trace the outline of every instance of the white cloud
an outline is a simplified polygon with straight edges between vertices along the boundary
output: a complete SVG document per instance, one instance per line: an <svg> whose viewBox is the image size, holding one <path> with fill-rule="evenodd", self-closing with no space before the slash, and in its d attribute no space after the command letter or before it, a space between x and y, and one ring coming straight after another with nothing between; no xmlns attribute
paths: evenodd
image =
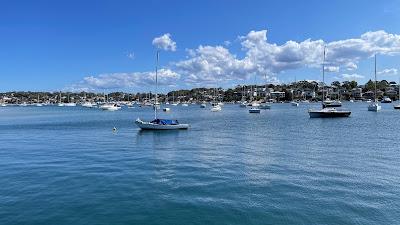
<svg viewBox="0 0 400 225"><path fill-rule="evenodd" d="M134 52L131 52L127 54L127 56L128 58L133 60L134 58L135 60L135 56Z"/></svg>
<svg viewBox="0 0 400 225"><path fill-rule="evenodd" d="M171 39L171 35L168 33L165 34L159 37L154 38L152 42L153 45L160 49L167 51L176 51L176 42L175 42Z"/></svg>
<svg viewBox="0 0 400 225"><path fill-rule="evenodd" d="M354 74L342 74L341 77L343 80L347 80L351 81L365 78L365 76L358 74L352 73Z"/></svg>
<svg viewBox="0 0 400 225"><path fill-rule="evenodd" d="M224 41L224 45L227 47L231 45L231 43L228 39L227 41Z"/></svg>
<svg viewBox="0 0 400 225"><path fill-rule="evenodd" d="M396 75L398 74L398 70L395 68L391 68L389 69L385 69L381 71L378 71L377 74L380 75Z"/></svg>
<svg viewBox="0 0 400 225"><path fill-rule="evenodd" d="M76 84L66 87L72 90L84 90L82 89L90 90L113 89L125 88L146 86L147 85L155 85L155 72L134 72L132 73L112 73L102 74L95 76L90 76L84 77L82 81ZM158 81L159 85L172 85L176 83L180 79L180 75L175 72L168 69L162 69L158 71Z"/></svg>
<svg viewBox="0 0 400 225"><path fill-rule="evenodd" d="M340 68L339 66L326 66L324 67L326 72L339 72Z"/></svg>
<svg viewBox="0 0 400 225"><path fill-rule="evenodd" d="M367 32L363 34L358 38L347 39L330 42L325 42L322 40L315 40L307 39L301 42L289 41L281 45L268 42L267 35L267 30L251 31L245 36L239 37L245 56L242 58L238 58L227 49L221 46L200 46L195 50L191 50L188 59L175 63L177 71L193 82L199 82L232 79L245 79L250 75L255 73L260 74L265 74L265 73L278 75L287 70L292 70L306 67L311 68L320 68L322 63L323 57L324 46L326 46L326 55L325 68L327 72L339 72L341 68L351 71L357 69L359 61L373 56L375 53L385 55L392 55L400 53L400 35L393 34L389 34L384 31Z"/></svg>
<svg viewBox="0 0 400 225"><path fill-rule="evenodd" d="M200 85L213 84L219 85L223 82L233 82L246 79L253 75L269 75L271 80L279 81L279 75L288 70L294 70L304 68L314 68L321 69L324 47L326 46L326 56L325 67L327 72L352 71L356 70L360 61L371 57L376 54L392 56L400 53L400 35L388 33L384 31L366 32L359 37L328 42L321 40L315 40L307 39L299 42L290 40L280 45L268 42L267 29L258 31L250 31L247 35L238 37L242 47L242 57L238 57L228 49L228 42L215 46L200 46L194 49L186 49L186 58L169 64L169 68L163 70L165 78L159 83L171 83L183 81ZM86 77L78 86L86 85L91 88L113 88L137 86L152 83L152 72L136 72L134 73L126 73L104 74ZM172 51L176 51L176 44L169 33L153 39L153 45L160 49ZM344 73L338 77L348 80L365 78L364 76L354 73ZM379 72L383 74L395 74L398 70L388 69Z"/></svg>
<svg viewBox="0 0 400 225"><path fill-rule="evenodd" d="M254 68L254 65L248 60L238 60L235 55L231 54L228 49L221 46L200 46L195 50L189 51L191 55L189 59L180 61L175 64L177 72L185 75L186 81L196 83L209 83L211 82L233 80L246 78Z"/></svg>

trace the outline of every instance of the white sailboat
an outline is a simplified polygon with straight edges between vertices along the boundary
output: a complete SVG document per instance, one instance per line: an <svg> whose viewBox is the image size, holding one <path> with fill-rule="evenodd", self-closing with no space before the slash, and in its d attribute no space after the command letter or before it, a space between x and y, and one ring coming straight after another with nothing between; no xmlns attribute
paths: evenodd
<svg viewBox="0 0 400 225"><path fill-rule="evenodd" d="M70 102L70 97L68 93L68 103L65 103L64 106L71 107L75 107L76 105L76 103L72 102Z"/></svg>
<svg viewBox="0 0 400 225"><path fill-rule="evenodd" d="M39 93L37 96L37 103L35 105L38 107L42 107L43 105L43 104L39 102Z"/></svg>
<svg viewBox="0 0 400 225"><path fill-rule="evenodd" d="M311 109L309 110L309 114L310 118L325 118L344 117L349 117L351 113L351 111L345 110L339 110L335 108L326 108L324 104L325 97L324 93L325 85L324 79L325 75L325 65L324 67L325 62L325 58L326 50L324 46L323 58L322 69L322 75L323 79L322 86L323 84L322 97L322 109Z"/></svg>
<svg viewBox="0 0 400 225"><path fill-rule="evenodd" d="M214 88L213 102L212 102L211 106L212 106L210 110L212 112L218 112L222 110L222 108L220 104L215 101L216 89Z"/></svg>
<svg viewBox="0 0 400 225"><path fill-rule="evenodd" d="M170 130L183 129L187 129L191 126L188 124L182 124L177 121L178 120L161 119L157 118L157 107L154 107L154 120L150 121L144 121L139 118L135 121L135 124L140 128L144 130ZM158 102L158 71L159 55L159 51L157 51L156 75L155 79L156 83L155 104L155 106Z"/></svg>
<svg viewBox="0 0 400 225"><path fill-rule="evenodd" d="M399 100L398 98L399 104L395 105L394 104L394 109L400 109L400 79L399 81L399 86L398 84L399 90L398 89L399 93Z"/></svg>
<svg viewBox="0 0 400 225"><path fill-rule="evenodd" d="M59 101L58 106L61 107L65 106L63 102L62 104L61 92L60 90L59 95Z"/></svg>
<svg viewBox="0 0 400 225"><path fill-rule="evenodd" d="M299 105L299 103L298 102L294 100L294 92L295 91L291 90L291 96L292 94L291 98L292 96L291 106L293 106L298 107ZM293 84L297 84L297 80L295 77L295 83Z"/></svg>
<svg viewBox="0 0 400 225"><path fill-rule="evenodd" d="M268 87L267 83L265 83L265 91L264 96L265 94L264 102L260 104L260 107L258 108L263 109L271 109L272 105L271 107L271 104L268 103L267 97L267 93ZM267 81L267 74L265 74L265 81Z"/></svg>
<svg viewBox="0 0 400 225"><path fill-rule="evenodd" d="M372 111L376 112L381 110L381 106L379 104L377 100L377 74L376 70L377 72L376 65L376 55L375 53L374 60L375 67L374 71L375 79L374 86L375 84L374 93L374 102L371 103L368 107L368 111Z"/></svg>
<svg viewBox="0 0 400 225"><path fill-rule="evenodd" d="M251 88L251 96L250 100L251 104L251 108L249 109L249 113L260 113L261 111L259 107L261 105L257 102L255 101L253 101L253 97L256 92L257 91L253 90L253 85ZM255 89L257 87L256 83L255 85ZM256 78L255 79L256 81Z"/></svg>

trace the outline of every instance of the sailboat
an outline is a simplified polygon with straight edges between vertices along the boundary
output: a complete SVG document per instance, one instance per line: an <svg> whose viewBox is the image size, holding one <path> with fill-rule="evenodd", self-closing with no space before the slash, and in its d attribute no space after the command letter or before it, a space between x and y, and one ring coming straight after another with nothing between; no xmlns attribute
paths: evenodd
<svg viewBox="0 0 400 225"><path fill-rule="evenodd" d="M292 97L291 95L292 98L291 105L297 107L299 106L299 103L295 101L294 100L294 93L292 89L291 93ZM295 86L297 84L297 80L295 77L295 84L294 82Z"/></svg>
<svg viewBox="0 0 400 225"><path fill-rule="evenodd" d="M216 89L214 88L213 102L212 102L211 106L212 106L210 110L212 112L218 112L222 110L222 108L220 104L219 104L215 101Z"/></svg>
<svg viewBox="0 0 400 225"><path fill-rule="evenodd" d="M271 104L268 103L267 96L267 94L268 86L266 82L265 87L265 94L264 92L265 96L264 103L261 103L259 108L262 109L271 109ZM265 81L267 81L267 74L265 74Z"/></svg>
<svg viewBox="0 0 400 225"><path fill-rule="evenodd" d="M400 109L400 79L399 82L399 104L395 105L394 104L394 109Z"/></svg>
<svg viewBox="0 0 400 225"><path fill-rule="evenodd" d="M42 107L43 105L43 104L39 102L39 93L37 96L37 101L36 106L38 107Z"/></svg>
<svg viewBox="0 0 400 225"><path fill-rule="evenodd" d="M157 107L153 107L154 109L154 120L150 121L142 121L139 117L135 122L135 124L140 128L144 130L170 130L183 129L187 129L191 126L188 124L182 124L178 122L178 120L161 119L157 117ZM156 83L155 104L156 106L158 102L158 92L157 94L158 88L158 71L159 55L159 51L157 51L156 75L155 79Z"/></svg>
<svg viewBox="0 0 400 225"><path fill-rule="evenodd" d="M297 107L299 106L299 103L295 101L294 100L294 93L292 89L291 94L292 92L292 98L291 105Z"/></svg>
<svg viewBox="0 0 400 225"><path fill-rule="evenodd" d="M62 104L61 92L60 90L59 95L59 101L58 106L61 107L65 106L63 102Z"/></svg>
<svg viewBox="0 0 400 225"><path fill-rule="evenodd" d="M257 86L255 83L255 90L253 90L253 86L251 86L251 98L250 100L251 104L251 108L249 109L249 113L260 113L261 111L259 107L261 105L258 102L254 101L253 102L253 97L256 92L256 88ZM256 76L255 79L256 81Z"/></svg>
<svg viewBox="0 0 400 225"><path fill-rule="evenodd" d="M174 90L172 93L173 93L173 98L172 105L175 106L176 106L180 103L175 102L174 94Z"/></svg>
<svg viewBox="0 0 400 225"><path fill-rule="evenodd" d="M349 117L351 113L351 111L345 110L339 110L335 108L326 108L324 104L325 96L324 92L325 86L324 77L325 79L325 62L326 48L324 47L323 57L322 70L322 75L323 79L322 86L323 84L322 97L322 109L311 109L309 110L309 114L310 118L325 118L344 117Z"/></svg>
<svg viewBox="0 0 400 225"><path fill-rule="evenodd" d="M376 70L377 72L376 65L376 53L374 57L375 67L374 71L375 79L374 86L375 84L374 93L374 102L371 103L368 107L368 111L374 111L376 112L381 110L381 106L379 104L377 100L377 74Z"/></svg>
<svg viewBox="0 0 400 225"><path fill-rule="evenodd" d="M245 85L243 85L241 92L241 99L240 104L239 106L243 108L247 107L247 101L245 99L244 95L245 89Z"/></svg>
<svg viewBox="0 0 400 225"><path fill-rule="evenodd" d="M82 103L82 107L91 108L95 107L95 104L89 101L87 101L87 96L85 91L84 96L85 101L86 102Z"/></svg>
<svg viewBox="0 0 400 225"><path fill-rule="evenodd" d="M76 103L72 102L70 102L70 97L68 93L68 103L63 104L68 107L75 107L76 105Z"/></svg>

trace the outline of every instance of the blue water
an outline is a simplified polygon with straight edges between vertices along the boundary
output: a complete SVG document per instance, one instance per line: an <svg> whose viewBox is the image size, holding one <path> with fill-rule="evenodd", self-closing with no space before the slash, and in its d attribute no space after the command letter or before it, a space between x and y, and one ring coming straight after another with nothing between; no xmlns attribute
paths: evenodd
<svg viewBox="0 0 400 225"><path fill-rule="evenodd" d="M400 224L400 154L399 143L400 111L393 110L391 104L384 104L381 113L367 112L367 103L349 103L345 106L353 111L350 118L325 119L310 119L306 109L315 106L301 104L298 108L285 104L274 104L273 109L250 115L247 110L235 105L225 105L222 112L213 113L198 106L180 107L171 106L172 113L162 113L165 118L177 118L182 122L190 122L192 126L190 130L159 132L139 131L133 122L137 117L152 119L151 108L124 109L116 112L106 112L78 107L0 107L0 224L114 224L309 224Z"/></svg>

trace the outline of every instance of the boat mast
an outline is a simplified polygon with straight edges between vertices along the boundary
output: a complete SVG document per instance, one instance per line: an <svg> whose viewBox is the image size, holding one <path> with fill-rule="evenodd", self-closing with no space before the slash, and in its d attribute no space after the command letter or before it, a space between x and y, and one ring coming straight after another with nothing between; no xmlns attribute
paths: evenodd
<svg viewBox="0 0 400 225"><path fill-rule="evenodd" d="M154 111L155 119L157 119L157 111L158 95L158 72L159 56L159 52L157 49L157 53L156 58L157 58L156 67L156 75L155 79L156 83L155 100Z"/></svg>
<svg viewBox="0 0 400 225"><path fill-rule="evenodd" d="M325 65L324 67L325 63L326 51L326 46L324 46L323 58L322 69L323 82L322 83L323 87L322 92L322 105L324 109L324 102L325 96L324 92L325 88L324 82L325 74Z"/></svg>
<svg viewBox="0 0 400 225"><path fill-rule="evenodd" d="M377 80L376 65L376 53L374 56L374 66L375 64L374 70L375 80L374 85L375 83L374 87L375 85L374 102L377 102Z"/></svg>

